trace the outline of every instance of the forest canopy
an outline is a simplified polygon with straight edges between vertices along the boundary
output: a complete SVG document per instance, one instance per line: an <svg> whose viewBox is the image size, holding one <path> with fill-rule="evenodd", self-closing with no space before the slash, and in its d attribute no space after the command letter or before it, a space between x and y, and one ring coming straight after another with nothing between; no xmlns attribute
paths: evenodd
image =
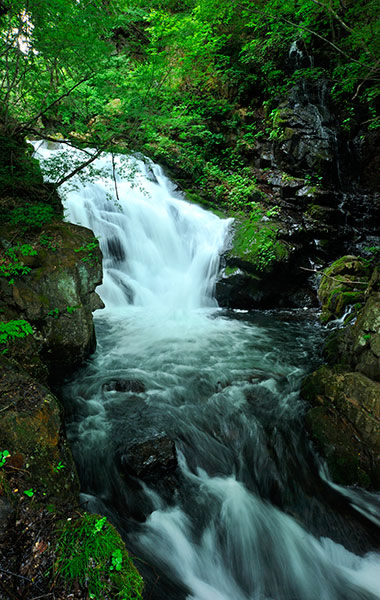
<svg viewBox="0 0 380 600"><path fill-rule="evenodd" d="M260 106L268 115L281 101L289 89L301 78L312 80L325 78L330 87L332 97L339 107L343 126L348 130L360 127L375 128L379 125L377 114L379 70L377 0L241 0L237 1L223 0L152 0L1 0L0 5L0 101L5 131L48 138L56 133L78 146L142 150L159 158L174 152L193 165L213 158L240 161L236 138L231 156L231 137L237 133L244 146L262 133L251 115ZM291 66L289 58L292 46L299 61Z"/></svg>

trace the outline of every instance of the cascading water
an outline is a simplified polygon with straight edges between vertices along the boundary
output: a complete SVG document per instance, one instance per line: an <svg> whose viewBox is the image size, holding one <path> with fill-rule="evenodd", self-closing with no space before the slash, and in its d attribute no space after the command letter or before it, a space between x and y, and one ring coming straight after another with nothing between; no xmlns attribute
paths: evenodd
<svg viewBox="0 0 380 600"><path fill-rule="evenodd" d="M379 555L369 551L378 497L336 487L319 475L320 465L303 433L302 414L304 407L297 393L302 377L317 361L322 331L306 318L289 319L289 315L224 313L218 309L212 293L221 252L229 223L183 200L158 166L131 159L128 166L136 171L133 185L127 180L117 180L118 200L110 198L114 185L111 161L105 156L95 166L106 168L100 180L66 193L67 219L94 229L104 253L104 281L99 290L107 309L95 313L98 344L96 353L63 389L67 418L67 430L80 476L84 501L89 509L105 514L117 525L133 552L144 560L136 563L147 579L146 598L204 600L372 600L378 597ZM155 460L160 464L156 476L141 481L136 474L136 453L153 440L157 442ZM40 158L63 151L39 149ZM143 466L148 472L153 459L148 452ZM164 447L168 461L159 454ZM170 441L175 441L175 456Z"/></svg>

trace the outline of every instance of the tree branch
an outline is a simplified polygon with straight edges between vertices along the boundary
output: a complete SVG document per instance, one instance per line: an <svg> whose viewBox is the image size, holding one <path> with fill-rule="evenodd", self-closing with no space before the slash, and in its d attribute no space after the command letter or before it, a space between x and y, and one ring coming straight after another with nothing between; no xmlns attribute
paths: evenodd
<svg viewBox="0 0 380 600"><path fill-rule="evenodd" d="M89 159L83 163L82 163L67 175L62 178L57 182L53 184L54 188L55 189L56 189L65 183L71 178L74 176L97 159L104 150L104 149L105 148L101 147L92 155L91 155Z"/></svg>
<svg viewBox="0 0 380 600"><path fill-rule="evenodd" d="M36 121L51 108L59 102L64 98L68 96L78 87L83 83L89 80L94 77L94 73L90 75L87 75L74 85L66 92L57 98L51 103L26 123L21 124L19 131L24 131L28 129L30 125Z"/></svg>

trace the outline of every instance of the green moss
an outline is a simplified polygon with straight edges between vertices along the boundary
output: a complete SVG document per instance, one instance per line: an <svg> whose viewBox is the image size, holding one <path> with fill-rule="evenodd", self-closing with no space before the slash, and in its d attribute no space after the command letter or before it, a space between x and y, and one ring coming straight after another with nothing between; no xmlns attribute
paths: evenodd
<svg viewBox="0 0 380 600"><path fill-rule="evenodd" d="M276 262L285 260L288 255L288 250L285 244L277 239L278 231L278 227L276 223L272 221L261 221L261 213L256 212L253 218L245 221L236 229L234 239L232 251L232 255L255 266L258 271L270 271Z"/></svg>
<svg viewBox="0 0 380 600"><path fill-rule="evenodd" d="M311 203L307 206L306 210L306 214L313 218L318 220L319 219L323 220L325 217L325 209L323 206L316 204ZM314 192L315 194L316 189L315 187Z"/></svg>
<svg viewBox="0 0 380 600"><path fill-rule="evenodd" d="M227 276L231 276L236 274L239 272L239 268L238 267L234 267L226 266L224 270L224 274Z"/></svg>

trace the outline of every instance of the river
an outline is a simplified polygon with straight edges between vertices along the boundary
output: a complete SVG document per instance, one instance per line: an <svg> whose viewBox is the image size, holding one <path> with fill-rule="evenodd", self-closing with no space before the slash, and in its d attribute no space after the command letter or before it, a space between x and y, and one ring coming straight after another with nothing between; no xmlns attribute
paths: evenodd
<svg viewBox="0 0 380 600"><path fill-rule="evenodd" d="M305 405L298 393L303 376L321 362L320 350L325 333L312 311L229 312L218 307L213 292L219 269L219 257L228 242L231 223L184 200L160 167L142 159L102 156L94 166L101 171L87 183L78 181L65 191L66 220L91 228L99 239L104 258L104 282L97 290L107 307L94 313L98 350L63 388L67 433L80 476L83 504L88 510L107 515L121 531L146 581L145 599L187 600L373 600L379 597L380 555L374 551L379 503L378 495L332 485L325 467L306 436L303 423ZM59 157L65 150L61 147L51 150L40 146L39 158Z"/></svg>

